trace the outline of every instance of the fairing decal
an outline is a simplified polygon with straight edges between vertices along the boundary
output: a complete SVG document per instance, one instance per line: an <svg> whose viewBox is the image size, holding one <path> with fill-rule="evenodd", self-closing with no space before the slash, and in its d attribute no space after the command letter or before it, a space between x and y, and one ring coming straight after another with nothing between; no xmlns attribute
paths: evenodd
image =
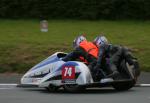
<svg viewBox="0 0 150 103"><path fill-rule="evenodd" d="M54 58L56 59L50 60L52 59L44 61L31 69L32 70L34 70L42 67L51 63L57 62L60 61L58 58Z"/></svg>
<svg viewBox="0 0 150 103"><path fill-rule="evenodd" d="M64 66L78 66L78 64L74 62L70 61L68 62L67 62L59 68L55 71L57 72L58 71L61 71Z"/></svg>
<svg viewBox="0 0 150 103"><path fill-rule="evenodd" d="M31 76L28 77L30 78L42 78L48 74L50 73L46 73L44 74L37 75Z"/></svg>
<svg viewBox="0 0 150 103"><path fill-rule="evenodd" d="M55 76L46 80L47 83L47 81L56 80L61 80L62 79L62 75L58 75L56 76ZM75 78L76 80L79 76L81 72L75 74Z"/></svg>

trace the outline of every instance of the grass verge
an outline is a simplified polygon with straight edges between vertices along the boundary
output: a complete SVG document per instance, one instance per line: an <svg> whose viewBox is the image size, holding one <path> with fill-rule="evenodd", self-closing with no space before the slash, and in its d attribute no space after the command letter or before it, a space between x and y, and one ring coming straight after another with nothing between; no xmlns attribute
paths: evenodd
<svg viewBox="0 0 150 103"><path fill-rule="evenodd" d="M16 72L23 73L37 63L53 53L57 51L61 51L70 52L72 49L72 42L75 37L80 33L86 33L86 35L89 40L93 40L97 35L101 33L105 33L105 34L111 43L124 45L132 49L134 54L139 60L142 70L146 71L150 71L150 28L150 21L105 21L103 20L97 21L63 20L49 20L49 32L45 33L40 32L39 20L10 20L0 19L0 72Z"/></svg>

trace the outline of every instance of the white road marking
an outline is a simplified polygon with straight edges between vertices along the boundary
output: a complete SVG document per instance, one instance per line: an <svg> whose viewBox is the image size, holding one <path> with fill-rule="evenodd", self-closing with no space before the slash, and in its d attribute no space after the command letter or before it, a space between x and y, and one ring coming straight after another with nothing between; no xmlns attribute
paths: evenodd
<svg viewBox="0 0 150 103"><path fill-rule="evenodd" d="M9 83L1 83L0 86L0 90L5 89L13 89L17 87L18 85L19 84ZM150 84L137 84L134 86L139 87L150 87Z"/></svg>
<svg viewBox="0 0 150 103"><path fill-rule="evenodd" d="M9 84L0 84L0 86L17 86L19 84L11 84L7 83Z"/></svg>
<svg viewBox="0 0 150 103"><path fill-rule="evenodd" d="M12 89L16 89L14 88L0 88L0 90Z"/></svg>
<svg viewBox="0 0 150 103"><path fill-rule="evenodd" d="M150 84L136 84L136 86L141 87L150 87Z"/></svg>
<svg viewBox="0 0 150 103"><path fill-rule="evenodd" d="M0 90L11 89L15 89L16 88L18 84L8 83L4 83L2 84L1 82L0 86Z"/></svg>

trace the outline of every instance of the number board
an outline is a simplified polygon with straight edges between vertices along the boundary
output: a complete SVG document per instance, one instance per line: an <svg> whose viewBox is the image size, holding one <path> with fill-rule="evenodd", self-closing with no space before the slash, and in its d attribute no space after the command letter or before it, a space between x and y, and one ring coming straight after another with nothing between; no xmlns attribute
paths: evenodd
<svg viewBox="0 0 150 103"><path fill-rule="evenodd" d="M75 67L73 66L64 66L62 70L62 77L63 81L65 79L75 79Z"/></svg>

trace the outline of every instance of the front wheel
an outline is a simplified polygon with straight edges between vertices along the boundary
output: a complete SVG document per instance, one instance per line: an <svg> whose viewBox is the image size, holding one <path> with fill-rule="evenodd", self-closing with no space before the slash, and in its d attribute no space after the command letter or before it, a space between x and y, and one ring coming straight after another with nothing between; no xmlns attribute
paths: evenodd
<svg viewBox="0 0 150 103"><path fill-rule="evenodd" d="M66 84L63 86L65 91L70 92L79 92L85 90L85 86L80 86L76 84Z"/></svg>

